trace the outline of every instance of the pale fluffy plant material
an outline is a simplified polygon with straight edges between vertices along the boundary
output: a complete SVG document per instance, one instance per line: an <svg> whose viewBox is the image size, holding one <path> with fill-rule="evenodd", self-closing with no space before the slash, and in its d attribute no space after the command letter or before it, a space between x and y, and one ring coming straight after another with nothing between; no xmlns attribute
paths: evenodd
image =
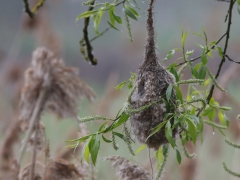
<svg viewBox="0 0 240 180"><path fill-rule="evenodd" d="M88 173L86 169L82 167L76 166L72 163L63 159L58 159L56 160L51 160L47 166L46 169L45 173L44 180L83 180L86 178L87 174Z"/></svg>
<svg viewBox="0 0 240 180"><path fill-rule="evenodd" d="M84 96L91 100L95 97L95 96L91 89L79 78L77 69L65 66L64 62L60 59L55 58L52 52L47 49L43 47L35 49L33 55L31 67L26 70L25 75L25 83L22 91L20 103L21 114L20 119L23 120L29 120L32 114L35 105L39 95L41 89L46 89L45 102L47 109L52 111L60 117L77 117L77 100L79 100Z"/></svg>
<svg viewBox="0 0 240 180"><path fill-rule="evenodd" d="M110 156L104 159L112 162L112 166L117 170L117 174L121 180L151 180L151 175L141 167L128 160L123 157L119 156Z"/></svg>

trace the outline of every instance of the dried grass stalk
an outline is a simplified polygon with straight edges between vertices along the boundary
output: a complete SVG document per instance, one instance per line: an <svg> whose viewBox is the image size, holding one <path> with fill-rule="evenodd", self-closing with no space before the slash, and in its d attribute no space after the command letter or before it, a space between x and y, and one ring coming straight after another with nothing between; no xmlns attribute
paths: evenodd
<svg viewBox="0 0 240 180"><path fill-rule="evenodd" d="M117 175L118 175L120 179L125 180L151 180L151 175L141 167L137 165L136 165L132 162L120 156L110 156L104 159L112 162L112 166L117 169Z"/></svg>
<svg viewBox="0 0 240 180"><path fill-rule="evenodd" d="M54 160L50 161L46 168L44 179L45 180L84 180L87 175L87 171L83 168L83 169L74 165L75 164L71 163L70 162L63 159L56 159L58 160Z"/></svg>
<svg viewBox="0 0 240 180"><path fill-rule="evenodd" d="M158 101L157 103L139 112L131 114L130 119L132 129L133 133L136 137L141 143L146 143L150 149L151 148L158 149L161 144L167 143L167 139L166 139L164 134L164 130L161 130L149 138L147 142L145 142L147 138L151 133L151 129L155 127L162 122L166 113L165 104L163 100L159 100L161 96L161 98L165 98L166 90L170 84L174 84L175 80L174 76L169 72L159 63L156 55L155 36L153 24L153 4L154 0L151 0L148 10L147 27L147 42L145 52L145 59L143 63L140 67L136 77L135 84L135 89L133 93L130 98L130 109L137 109L147 105L154 101ZM175 100L173 91L172 103L174 103ZM175 134L175 130L173 133Z"/></svg>

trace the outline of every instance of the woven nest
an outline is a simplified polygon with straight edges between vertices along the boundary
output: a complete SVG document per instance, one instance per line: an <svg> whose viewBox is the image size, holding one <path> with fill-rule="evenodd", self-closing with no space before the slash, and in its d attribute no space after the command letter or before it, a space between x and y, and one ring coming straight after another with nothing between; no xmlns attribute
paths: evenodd
<svg viewBox="0 0 240 180"><path fill-rule="evenodd" d="M145 52L145 60L140 67L136 77L134 85L135 89L133 93L130 98L130 109L138 109L148 105L156 101L153 105L138 112L130 114L130 119L132 131L138 141L142 143L146 143L149 148L153 148L157 150L161 145L167 143L167 140L165 136L165 130L164 126L160 131L153 135L146 141L147 137L151 134L153 128L154 128L162 122L166 113L173 112L174 110L173 108L166 112L166 108L163 99L166 99L166 91L169 85L175 83L175 79L173 75L169 72L162 66L160 64L156 55L155 39L154 34L153 21L152 17L153 1L151 1L148 8L147 31L148 34L146 47ZM173 90L171 99L171 103L175 105L175 91ZM176 130L173 130L173 137L176 133Z"/></svg>

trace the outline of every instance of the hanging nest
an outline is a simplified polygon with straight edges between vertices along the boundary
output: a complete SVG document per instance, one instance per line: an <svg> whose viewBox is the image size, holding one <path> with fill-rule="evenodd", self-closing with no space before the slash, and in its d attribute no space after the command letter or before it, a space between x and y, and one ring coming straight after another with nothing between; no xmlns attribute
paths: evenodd
<svg viewBox="0 0 240 180"><path fill-rule="evenodd" d="M144 108L140 111L131 113L130 118L131 126L133 133L140 143L146 143L149 148L153 148L156 150L163 144L168 142L165 136L165 132L164 127L159 131L153 135L146 141L147 137L151 134L153 129L162 122L166 113L172 112L175 110L172 108L167 112L165 105L164 98L166 101L166 90L170 84L175 84L175 77L162 66L158 61L156 54L155 37L154 33L153 20L153 4L154 0L151 0L148 10L147 27L147 43L145 49L145 59L140 67L135 80L134 85L134 91L130 97L130 109L140 109L145 106L145 107L154 102L157 102L146 108ZM173 88L170 104L176 104L175 92ZM173 130L173 137L176 133L176 130Z"/></svg>

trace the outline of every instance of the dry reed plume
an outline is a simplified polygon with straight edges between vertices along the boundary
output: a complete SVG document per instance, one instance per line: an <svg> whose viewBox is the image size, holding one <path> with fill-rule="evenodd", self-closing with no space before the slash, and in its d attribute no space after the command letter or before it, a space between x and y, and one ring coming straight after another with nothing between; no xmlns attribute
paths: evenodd
<svg viewBox="0 0 240 180"><path fill-rule="evenodd" d="M151 175L141 167L137 165L133 164L134 163L120 156L110 156L104 159L112 162L112 166L117 169L117 175L118 175L120 179L125 180L151 180Z"/></svg>
<svg viewBox="0 0 240 180"><path fill-rule="evenodd" d="M161 98L165 98L166 90L170 84L174 84L175 80L174 76L170 73L159 63L156 55L155 36L153 22L153 6L154 0L151 0L149 6L148 10L147 27L147 43L145 49L145 59L143 63L140 67L135 81L135 89L130 99L130 109L137 109L150 104L150 103L157 101L157 103L148 108L136 113L131 113L130 120L133 133L136 137L141 143L146 143L150 149L151 148L158 149L160 145L168 142L165 137L164 130L160 130L146 141L147 137L151 134L151 129L155 127L162 122L166 113L165 103ZM172 102L174 103L176 97L172 96ZM175 134L176 130L172 132Z"/></svg>
<svg viewBox="0 0 240 180"><path fill-rule="evenodd" d="M31 67L26 70L25 75L25 81L21 96L20 105L20 120L22 124L24 129L28 129L19 160L20 165L28 143L33 144L33 154L30 175L31 180L34 176L34 169L36 158L37 153L37 149L41 149L41 146L43 146L43 128L40 124L40 117L44 109L51 111L58 115L60 118L67 117L72 117L77 119L77 101L85 96L91 101L95 96L91 89L78 77L78 71L74 68L70 68L65 66L62 60L56 58L52 52L45 48L41 47L34 51L33 56ZM34 134L34 139L30 139L32 134Z"/></svg>

